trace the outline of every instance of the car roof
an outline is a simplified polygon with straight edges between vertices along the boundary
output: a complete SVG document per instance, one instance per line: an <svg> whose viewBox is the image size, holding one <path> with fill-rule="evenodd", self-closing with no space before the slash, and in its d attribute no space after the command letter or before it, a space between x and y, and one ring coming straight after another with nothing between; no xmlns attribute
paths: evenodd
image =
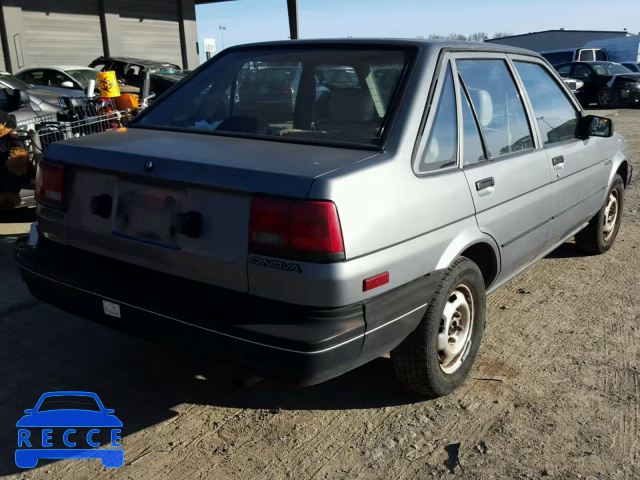
<svg viewBox="0 0 640 480"><path fill-rule="evenodd" d="M64 72L70 70L77 70L96 71L91 68L85 66L65 65L56 65L52 66L30 67L25 69L21 69L19 73L27 71L38 70L53 70L60 71Z"/></svg>
<svg viewBox="0 0 640 480"><path fill-rule="evenodd" d="M603 50L603 48L599 47L569 47L571 48L566 48L550 50L544 50L537 53L543 54L552 53L573 52L577 50Z"/></svg>
<svg viewBox="0 0 640 480"><path fill-rule="evenodd" d="M94 60L94 62L103 61L116 61L120 62L127 63L137 64L145 66L160 66L171 65L180 66L174 63L166 61L157 61L153 60L143 59L132 57L122 57L119 56L115 57L100 57Z"/></svg>
<svg viewBox="0 0 640 480"><path fill-rule="evenodd" d="M44 398L56 396L89 396L94 398L98 398L96 394L92 392L78 391L55 391L49 392L43 394L40 398Z"/></svg>
<svg viewBox="0 0 640 480"><path fill-rule="evenodd" d="M471 51L478 51L521 54L525 55L540 56L537 52L521 48L489 43L467 42L452 41L446 40L387 38L361 38L351 39L315 39L274 41L254 43L232 46L220 53L246 50L263 49L271 47L276 48L283 48L343 46L360 46L415 47L432 50L457 49Z"/></svg>

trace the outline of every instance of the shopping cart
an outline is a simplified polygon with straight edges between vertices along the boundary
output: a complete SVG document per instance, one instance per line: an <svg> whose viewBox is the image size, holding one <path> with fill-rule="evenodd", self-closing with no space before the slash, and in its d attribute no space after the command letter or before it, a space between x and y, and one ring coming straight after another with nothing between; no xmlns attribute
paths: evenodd
<svg viewBox="0 0 640 480"><path fill-rule="evenodd" d="M59 99L61 111L55 114L39 116L18 122L14 135L25 143L25 148L29 153L31 163L35 167L48 147L55 142L95 134L122 127L125 122L129 120L128 114L116 110L113 100L98 97L90 98L78 98L63 97Z"/></svg>

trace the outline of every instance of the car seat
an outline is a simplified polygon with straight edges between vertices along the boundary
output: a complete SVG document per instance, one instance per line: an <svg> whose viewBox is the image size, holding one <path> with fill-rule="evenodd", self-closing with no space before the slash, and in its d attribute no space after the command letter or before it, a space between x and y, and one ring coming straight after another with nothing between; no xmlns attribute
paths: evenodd
<svg viewBox="0 0 640 480"><path fill-rule="evenodd" d="M494 157L499 155L501 150L507 143L506 132L491 126L494 118L494 103L490 93L486 90L477 88L469 88L468 90L480 124L487 146L489 157Z"/></svg>
<svg viewBox="0 0 640 480"><path fill-rule="evenodd" d="M348 133L362 135L375 136L379 127L380 119L377 115L372 97L368 90L357 88L346 88L333 90L327 106L327 114L326 118L321 118L318 124L318 130L333 130L343 133Z"/></svg>

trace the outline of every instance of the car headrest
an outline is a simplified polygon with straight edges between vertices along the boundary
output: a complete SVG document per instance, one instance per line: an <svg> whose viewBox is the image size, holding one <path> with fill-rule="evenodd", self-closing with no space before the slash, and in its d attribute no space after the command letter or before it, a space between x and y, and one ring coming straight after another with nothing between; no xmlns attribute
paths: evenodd
<svg viewBox="0 0 640 480"><path fill-rule="evenodd" d="M374 102L368 90L357 88L347 88L343 89L336 89L331 92L331 96L328 107L328 116L332 121L349 122L370 122L373 118L375 110Z"/></svg>
<svg viewBox="0 0 640 480"><path fill-rule="evenodd" d="M490 95L488 91L476 88L469 88L469 93L477 113L479 121L482 127L486 127L491 124L493 116L493 103Z"/></svg>

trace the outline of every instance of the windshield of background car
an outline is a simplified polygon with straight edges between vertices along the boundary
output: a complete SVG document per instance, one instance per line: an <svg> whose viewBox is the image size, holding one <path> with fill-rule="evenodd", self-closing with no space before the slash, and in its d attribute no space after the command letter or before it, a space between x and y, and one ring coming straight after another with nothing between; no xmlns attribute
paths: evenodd
<svg viewBox="0 0 640 480"><path fill-rule="evenodd" d="M67 70L66 73L67 73L82 84L84 87L88 86L89 81L92 80L97 81L97 76L95 71L89 70Z"/></svg>
<svg viewBox="0 0 640 480"><path fill-rule="evenodd" d="M178 74L182 72L182 70L179 66L170 64L162 64L162 65L149 68L150 74Z"/></svg>
<svg viewBox="0 0 640 480"><path fill-rule="evenodd" d="M371 146L379 145L387 118L397 96L401 79L413 54L411 49L349 48L240 51L232 52L213 62L175 91L141 116L132 125L248 136L257 138L272 137L320 142L336 142ZM339 68L351 78L348 82L322 82L323 74Z"/></svg>
<svg viewBox="0 0 640 480"><path fill-rule="evenodd" d="M607 75L612 75L630 73L634 73L629 69L620 64L612 63L595 63L591 65L598 75L609 76Z"/></svg>
<svg viewBox="0 0 640 480"><path fill-rule="evenodd" d="M0 75L0 81L8 87L14 89L33 89L33 86L23 81L12 75Z"/></svg>
<svg viewBox="0 0 640 480"><path fill-rule="evenodd" d="M100 407L93 397L81 395L60 395L58 396L50 396L45 398L39 408L37 412L60 410L68 410L77 409L75 410L101 411Z"/></svg>

